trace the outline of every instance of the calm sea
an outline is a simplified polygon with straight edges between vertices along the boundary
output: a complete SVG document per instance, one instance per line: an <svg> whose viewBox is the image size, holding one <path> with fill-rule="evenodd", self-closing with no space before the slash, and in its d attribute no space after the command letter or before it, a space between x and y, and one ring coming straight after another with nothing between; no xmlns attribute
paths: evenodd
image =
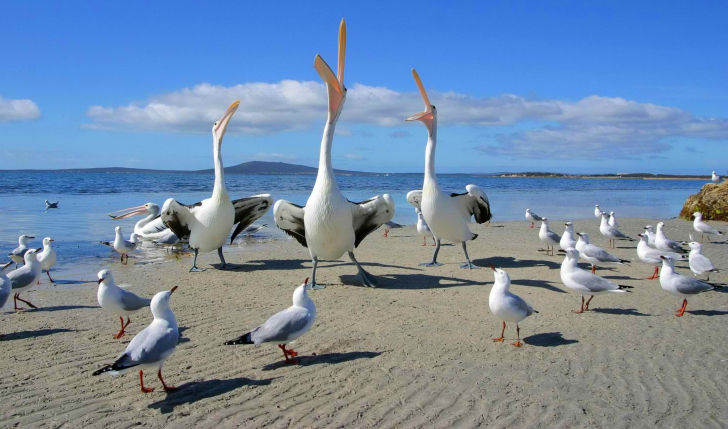
<svg viewBox="0 0 728 429"><path fill-rule="evenodd" d="M73 265L106 263L118 257L97 243L101 240L113 240L115 226L120 225L127 239L139 217L118 221L111 220L106 213L152 201L161 206L166 198L173 197L184 203L194 203L210 196L214 175L192 174L85 174L63 173L0 173L0 251L8 252L17 246L17 238L21 233L37 237L31 244L40 247L42 238L51 235L59 255L59 270L71 270ZM689 180L634 180L499 178L471 176L439 177L440 185L448 191L463 192L465 185L472 183L482 188L489 197L495 220L523 220L526 207L555 220L581 219L593 217L594 204L599 203L603 210L615 211L618 217L671 218L677 216L686 198L699 190L704 182ZM338 176L341 191L352 201L360 201L382 193L391 193L396 203L395 223L416 224L414 209L405 201L406 192L421 188L422 176ZM304 206L315 180L313 175L229 175L225 176L228 190L233 199L260 193L272 193L275 199L285 199ZM285 237L275 226L271 210L256 223L267 223L268 227L252 240L258 241ZM161 260L166 257L164 251L144 249L146 260ZM45 210L44 199L52 201L60 200L59 209Z"/></svg>

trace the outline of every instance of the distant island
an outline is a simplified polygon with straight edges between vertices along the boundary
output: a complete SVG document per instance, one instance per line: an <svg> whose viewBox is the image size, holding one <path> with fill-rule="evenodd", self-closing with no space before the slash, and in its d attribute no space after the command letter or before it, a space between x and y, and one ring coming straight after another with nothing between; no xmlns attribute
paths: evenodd
<svg viewBox="0 0 728 429"><path fill-rule="evenodd" d="M665 180L669 179L710 180L710 176L657 174L645 173L625 173L586 175L540 172L529 172L513 173L503 172L501 173L456 173L446 174L441 172L438 176L469 176L515 178L575 178L614 179L642 179ZM251 161L224 168L226 174L276 175L281 174L304 175L316 175L319 168L280 162ZM122 174L213 174L215 169L193 170L168 170L142 169L119 167L110 167L106 168L47 169L0 170L0 172L11 173L71 173ZM338 175L365 176L422 176L424 173L380 173L334 169L334 173Z"/></svg>

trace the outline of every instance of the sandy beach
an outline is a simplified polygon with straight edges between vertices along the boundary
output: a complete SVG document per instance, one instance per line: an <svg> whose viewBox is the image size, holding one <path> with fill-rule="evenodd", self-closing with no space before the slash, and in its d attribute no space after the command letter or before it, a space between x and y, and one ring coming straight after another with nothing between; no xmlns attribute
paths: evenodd
<svg viewBox="0 0 728 429"><path fill-rule="evenodd" d="M727 329L728 295L715 291L690 299L684 318L673 316L681 301L660 289L659 280L644 280L654 268L638 261L634 243L620 241L612 253L633 263L599 270L597 274L634 288L632 293L596 296L588 312L576 315L580 298L560 284L559 269L562 257L541 254L537 231L523 221L470 226L480 237L468 246L475 264L503 268L513 280L511 291L523 297L540 312L521 323L522 348L512 347L516 326L508 326L505 344L491 341L500 333L500 322L488 310L488 295L494 279L490 268L470 271L458 268L463 258L459 246L444 246L439 254L443 267L426 268L416 265L431 258L432 246L423 247L413 225L392 231L386 240L378 229L357 248L357 258L382 282L379 289L352 286L356 269L347 259L321 263L317 278L327 289L310 292L319 312L313 329L293 345L301 357L299 365L286 365L277 346L226 346L222 343L256 327L274 313L290 305L292 291L310 274L309 252L293 240L274 240L227 255L234 269L191 274L189 258L153 264L110 265L118 281L144 297L179 285L170 303L182 330L180 345L164 366L165 380L181 389L167 395L153 373L146 374L145 383L157 389L148 395L140 392L136 372L117 377L91 377L91 373L114 359L151 319L149 309L137 313L122 340L113 339L119 320L98 307L95 282L69 286L43 287L22 296L42 308L14 313L11 299L0 313L0 426L11 427L376 427L725 427L728 423ZM719 244L704 244L704 252L718 268L728 268L728 246L723 239ZM599 235L597 219L574 221L576 230L590 233L594 244L607 248L607 240ZM667 236L683 241L693 230L689 221L667 220ZM620 219L620 230L634 237L653 219ZM218 262L213 252L200 258L202 268ZM552 230L563 233L562 221L551 221ZM719 273L710 279L726 283L728 275ZM679 263L678 272L691 275L686 263ZM89 268L88 280L94 279L98 266ZM726 223L713 222L718 229L728 230Z"/></svg>

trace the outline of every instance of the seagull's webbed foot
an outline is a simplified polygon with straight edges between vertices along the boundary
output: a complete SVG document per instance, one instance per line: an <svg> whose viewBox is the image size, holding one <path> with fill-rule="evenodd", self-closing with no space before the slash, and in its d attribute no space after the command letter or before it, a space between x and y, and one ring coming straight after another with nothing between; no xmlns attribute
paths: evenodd
<svg viewBox="0 0 728 429"><path fill-rule="evenodd" d="M494 341L492 342L502 342L504 341L504 337L502 336L500 337L491 339Z"/></svg>
<svg viewBox="0 0 728 429"><path fill-rule="evenodd" d="M521 347L522 345L521 341L519 340L518 340L515 342L511 344L516 347Z"/></svg>

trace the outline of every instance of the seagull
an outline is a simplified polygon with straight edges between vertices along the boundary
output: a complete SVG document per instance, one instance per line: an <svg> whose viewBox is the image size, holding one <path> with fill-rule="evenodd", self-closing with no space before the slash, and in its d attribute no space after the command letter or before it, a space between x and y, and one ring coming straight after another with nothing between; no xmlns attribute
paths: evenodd
<svg viewBox="0 0 728 429"><path fill-rule="evenodd" d="M539 233L539 239L547 245L546 252L547 256L550 250L552 256L554 255L553 248L555 245L559 245L561 238L555 233L549 229L548 224L548 219L544 217L542 221Z"/></svg>
<svg viewBox="0 0 728 429"><path fill-rule="evenodd" d="M655 240L656 236L654 228L652 225L646 225L644 234L647 236L649 245L655 247Z"/></svg>
<svg viewBox="0 0 728 429"><path fill-rule="evenodd" d="M721 176L717 175L715 171L713 171L712 174L712 179L711 177L712 182L717 183L721 182L722 178Z"/></svg>
<svg viewBox="0 0 728 429"><path fill-rule="evenodd" d="M18 269L18 264L24 261L24 256L28 249L27 243L29 239L34 239L34 236L21 235L18 240L20 245L12 251L9 256L15 263Z"/></svg>
<svg viewBox="0 0 728 429"><path fill-rule="evenodd" d="M21 310L17 305L17 301L21 301L34 309L38 308L31 303L20 298L19 295L36 285L42 273L41 265L37 258L37 252L43 249L28 249L25 253L24 260L25 264L21 267L11 272L7 276L11 282L12 289L14 293L14 310Z"/></svg>
<svg viewBox="0 0 728 429"><path fill-rule="evenodd" d="M477 223L482 224L488 222L492 217L489 201L485 193L476 185L466 185L466 193L453 193L449 195L441 189L438 183L435 171L435 154L437 138L437 110L430 102L420 78L416 71L412 69L413 76L425 105L424 111L408 117L405 121L422 121L428 131L428 138L425 157L425 170L421 203L421 209L424 218L435 237L437 245L431 262L419 264L430 267L443 265L437 262L437 256L443 239L455 243L461 243L467 262L460 265L461 268L474 269L479 268L472 263L467 252L466 242L476 239L478 235L471 232L468 224L473 215Z"/></svg>
<svg viewBox="0 0 728 429"><path fill-rule="evenodd" d="M710 235L723 235L723 233L714 229L709 225L703 221L703 215L699 212L695 212L693 215L694 218L693 225L694 230L701 233L701 243L703 239L703 235L707 235L709 243L710 241Z"/></svg>
<svg viewBox="0 0 728 429"><path fill-rule="evenodd" d="M384 224L384 231L383 237L387 238L388 236L389 231L392 229L402 228L402 225L396 223L391 221L389 221Z"/></svg>
<svg viewBox="0 0 728 429"><path fill-rule="evenodd" d="M130 315L142 309L150 306L151 300L147 298L142 298L129 291L123 289L116 285L113 275L108 269L98 271L98 286L97 299L101 307L105 310L115 315L119 316L121 324L121 330L112 337L118 339L125 335L125 329L130 323ZM126 324L124 322L124 315L127 319Z"/></svg>
<svg viewBox="0 0 728 429"><path fill-rule="evenodd" d="M578 268L577 263L580 252L573 248L566 249L566 257L561 266L560 272L561 280L566 287L582 295L581 302L581 310L572 312L579 314L587 310L590 302L595 295L610 292L628 292L624 289L633 288L630 286L625 286L619 285ZM585 306L584 299L584 295L591 295Z"/></svg>
<svg viewBox="0 0 728 429"><path fill-rule="evenodd" d="M227 345L254 344L256 347L265 342L276 342L283 353L286 363L293 364L298 362L288 358L297 356L297 352L292 349L286 349L286 344L295 340L310 330L314 323L316 316L316 307L306 291L314 289L314 283L309 283L307 277L305 282L293 291L293 305L285 310L277 313L271 317L263 324L249 332L235 339L223 343Z"/></svg>
<svg viewBox="0 0 728 429"><path fill-rule="evenodd" d="M542 217L536 214L531 212L530 209L527 208L525 215L526 220L530 221L532 223L531 224L530 228L534 228L535 222L542 221Z"/></svg>
<svg viewBox="0 0 728 429"><path fill-rule="evenodd" d="M689 256L689 267L697 277L697 275L707 274L707 281L709 281L709 276L711 272L719 272L719 270L715 268L711 262L706 256L702 255L702 244L697 242L689 242L688 244L691 249Z"/></svg>
<svg viewBox="0 0 728 429"><path fill-rule="evenodd" d="M613 227L614 228L619 228L619 224L617 221L613 211L609 213L609 217L608 222L609 226Z"/></svg>
<svg viewBox="0 0 728 429"><path fill-rule="evenodd" d="M55 202L50 202L47 200L45 200L45 201L46 210L53 208L58 208L59 201Z"/></svg>
<svg viewBox="0 0 728 429"><path fill-rule="evenodd" d="M153 234L152 243L165 246L175 246L179 244L184 244L176 234L170 229L167 229L157 234Z"/></svg>
<svg viewBox="0 0 728 429"><path fill-rule="evenodd" d="M115 226L115 239L112 244L112 242L107 242L101 241L100 244L107 246L112 248L121 254L121 260L122 264L126 265L128 261L128 254L137 248L139 244L138 237L136 233L132 233L129 241L125 240L123 237L120 226ZM124 256L126 256L126 261L124 260Z"/></svg>
<svg viewBox="0 0 728 429"><path fill-rule="evenodd" d="M594 214L597 219L601 219L603 212L600 208L599 204L596 204Z"/></svg>
<svg viewBox="0 0 728 429"><path fill-rule="evenodd" d="M494 272L495 282L489 294L489 307L492 313L497 317L502 320L502 328L501 337L492 339L495 342L504 342L504 333L506 326L506 322L515 323L517 332L517 341L511 344L517 347L521 347L519 323L536 312L526 301L509 291L511 281L509 275L504 271L491 266L491 268Z"/></svg>
<svg viewBox="0 0 728 429"><path fill-rule="evenodd" d="M658 222L657 227L655 238L655 245L657 249L664 251L680 253L687 253L680 243L674 241L667 238L663 230L664 228L664 222Z"/></svg>
<svg viewBox="0 0 728 429"><path fill-rule="evenodd" d="M55 283L54 282L50 275L50 271L51 267L55 265L57 261L57 257L56 253L51 244L54 240L50 237L45 237L43 240L43 248L42 252L37 255L37 259L41 264L42 269L46 272L51 283Z"/></svg>
<svg viewBox="0 0 728 429"><path fill-rule="evenodd" d="M0 309L4 306L11 293L12 289L12 283L10 279L5 275L4 270L15 262L11 261L0 267Z"/></svg>
<svg viewBox="0 0 728 429"><path fill-rule="evenodd" d="M600 233L604 236L609 238L609 243L611 248L615 248L615 240L617 239L635 241L631 238L618 231L616 227L611 226L608 222L609 214L603 212L600 228Z"/></svg>
<svg viewBox="0 0 728 429"><path fill-rule="evenodd" d="M417 232L423 236L423 246L427 246L427 237L433 237L433 246L436 246L434 235L425 221L420 208L415 208L418 217L417 228Z"/></svg>
<svg viewBox="0 0 728 429"><path fill-rule="evenodd" d="M269 225L265 224L261 224L263 225L251 225L242 230L242 233L247 236L249 236L267 227Z"/></svg>
<svg viewBox="0 0 728 429"><path fill-rule="evenodd" d="M654 273L651 277L645 278L650 280L658 278L659 266L662 265L662 259L659 257L663 255L674 257L672 258L676 260L684 260L686 256L676 253L663 251L651 248L648 244L648 237L644 234L638 234L640 240L637 246L637 254L640 260L655 267Z"/></svg>
<svg viewBox="0 0 728 429"><path fill-rule="evenodd" d="M663 267L659 277L662 289L675 296L683 298L682 307L674 314L678 317L683 316L687 305L687 299L689 296L696 295L703 292L711 291L720 286L701 281L697 279L677 274L674 269L674 258L662 255Z"/></svg>
<svg viewBox="0 0 728 429"><path fill-rule="evenodd" d="M334 173L331 156L335 128L346 100L347 89L344 84L344 73L346 38L346 26L343 18L339 27L338 74L334 73L320 55L315 57L314 67L326 85L328 96L328 118L325 125L320 150L318 174L312 191L304 208L285 200L278 200L274 207L274 215L277 226L309 250L313 265L311 279L315 290L324 287L316 284L316 271L319 259L335 260L341 258L345 252L358 269L357 279L362 286L377 287L378 281L361 266L354 255L354 249L372 232L394 217L395 209L394 201L388 193L362 202L352 202L345 198L339 189Z"/></svg>
<svg viewBox="0 0 728 429"><path fill-rule="evenodd" d="M630 261L618 258L615 256L610 254L603 249L590 243L589 234L583 233L576 233L579 237L575 247L578 251L580 257L593 265L591 271L594 275L596 271L596 266L607 263L613 263L617 264L630 263Z"/></svg>
<svg viewBox="0 0 728 429"><path fill-rule="evenodd" d="M562 250L566 250L567 248L576 246L576 241L574 238L574 231L572 222L565 222L565 230L559 242L559 246Z"/></svg>
<svg viewBox="0 0 728 429"><path fill-rule="evenodd" d="M152 299L150 307L154 319L150 325L136 335L128 345L124 353L120 355L113 364L107 365L93 373L94 376L106 373L113 375L121 374L132 368L139 371L140 386L143 393L150 393L155 389L145 387L143 381L143 370L155 368L159 370L157 374L165 391L172 391L177 389L173 386L168 386L163 379L161 371L163 365L167 358L174 352L179 340L179 334L177 321L169 306L170 295L179 287L175 286L170 290L157 293Z"/></svg>

